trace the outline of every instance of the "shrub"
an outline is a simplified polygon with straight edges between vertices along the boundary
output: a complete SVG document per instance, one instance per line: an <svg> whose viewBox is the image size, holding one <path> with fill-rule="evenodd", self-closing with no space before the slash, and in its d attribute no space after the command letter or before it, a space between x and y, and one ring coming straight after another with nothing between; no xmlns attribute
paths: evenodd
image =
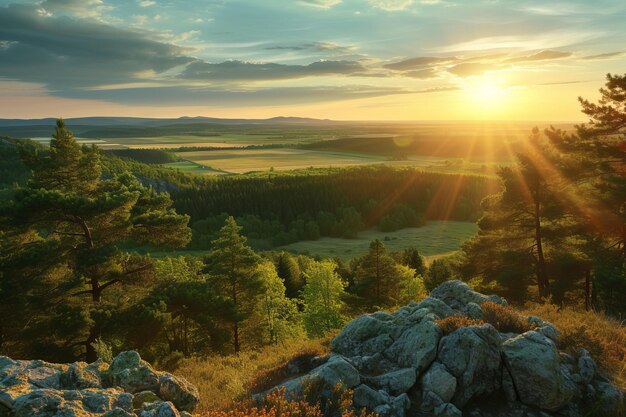
<svg viewBox="0 0 626 417"><path fill-rule="evenodd" d="M473 326L479 326L485 323L481 320L473 319L463 315L453 315L434 321L441 329L444 335L449 334L458 329L462 327Z"/></svg>
<svg viewBox="0 0 626 417"><path fill-rule="evenodd" d="M344 389L341 384L337 384L328 395L322 396L321 392L325 391L320 381L310 381L305 387L301 398L288 399L285 395L284 390L277 390L263 397L257 398L249 398L234 403L218 411L209 411L201 416L206 417L374 417L377 415L363 410L357 412L352 408L352 391Z"/></svg>
<svg viewBox="0 0 626 417"><path fill-rule="evenodd" d="M489 323L501 332L507 333L511 332L516 333L523 333L533 328L524 318L511 307L501 305L490 301L485 301L481 306L483 313L483 320L487 323Z"/></svg>
<svg viewBox="0 0 626 417"><path fill-rule="evenodd" d="M112 347L102 340L103 339L98 338L91 344L95 351L98 358L107 363L111 363L113 359L113 352Z"/></svg>

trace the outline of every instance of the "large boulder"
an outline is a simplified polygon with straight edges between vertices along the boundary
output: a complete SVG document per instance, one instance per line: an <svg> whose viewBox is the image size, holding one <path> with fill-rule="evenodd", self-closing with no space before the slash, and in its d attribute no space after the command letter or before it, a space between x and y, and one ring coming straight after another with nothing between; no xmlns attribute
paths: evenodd
<svg viewBox="0 0 626 417"><path fill-rule="evenodd" d="M501 372L501 354L499 349L500 339L497 330L489 324L479 326L471 326L461 328L442 338L439 347L438 360L457 379L457 387L456 392L451 402L458 407L462 407L472 398L492 393L500 388Z"/></svg>
<svg viewBox="0 0 626 417"><path fill-rule="evenodd" d="M560 355L553 341L549 338L535 331L529 331L503 342L502 349L505 366L511 379L515 392L522 403L535 406L548 411L556 411L564 407L573 398L575 387L573 383L561 369Z"/></svg>
<svg viewBox="0 0 626 417"><path fill-rule="evenodd" d="M478 321L484 318L483 305L487 301L507 305L500 297L480 294L461 281L450 281L433 290L430 296L418 302L412 302L391 313L381 312L362 316L349 323L332 342L329 362L300 377L282 383L288 392L301 392L303 381L311 377L322 379L327 386L340 381L353 389L353 403L356 408L365 407L383 416L394 417L412 416L459 417L583 417L591 409L599 410L600 415L613 416L622 404L623 393L599 374L596 364L588 353L582 350L575 356L557 350L555 342L560 334L555 326L536 317L528 317L528 323L536 330L521 334L499 331L490 324L453 327L464 320L448 319L458 314Z"/></svg>
<svg viewBox="0 0 626 417"><path fill-rule="evenodd" d="M172 375L172 374L165 373L160 375L159 380L159 395L163 400L172 402L178 410L185 411L193 411L198 403L199 401L199 394L196 387L183 378Z"/></svg>
<svg viewBox="0 0 626 417"><path fill-rule="evenodd" d="M451 280L440 285L431 292L431 297L442 300L444 302L453 309L460 311L466 311L467 306L470 302L479 305L486 301L491 301L503 305L507 305L506 301L499 297L494 295L488 296L477 292L473 290L465 283L459 280Z"/></svg>
<svg viewBox="0 0 626 417"><path fill-rule="evenodd" d="M425 320L420 323L405 330L396 341L392 344L384 351L384 355L391 361L396 363L403 368L410 367L415 369L420 372L427 368L433 362L436 357L438 344L441 337L441 331L434 321L429 320Z"/></svg>
<svg viewBox="0 0 626 417"><path fill-rule="evenodd" d="M370 356L382 351L392 344L397 336L401 331L401 327L394 323L391 316L370 314L359 317L348 324L331 343L331 351L347 357L362 356Z"/></svg>
<svg viewBox="0 0 626 417"><path fill-rule="evenodd" d="M121 387L126 391L132 393L148 390L158 393L159 385L159 376L147 362L142 360L139 354L135 351L129 351L118 354L113 360L106 374L106 386L117 386Z"/></svg>

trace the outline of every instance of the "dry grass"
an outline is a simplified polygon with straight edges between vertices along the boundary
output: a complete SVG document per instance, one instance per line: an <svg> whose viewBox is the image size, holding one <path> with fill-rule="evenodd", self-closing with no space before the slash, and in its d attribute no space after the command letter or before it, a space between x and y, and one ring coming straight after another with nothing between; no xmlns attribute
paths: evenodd
<svg viewBox="0 0 626 417"><path fill-rule="evenodd" d="M222 356L218 355L202 358L190 358L182 361L175 373L184 377L198 388L201 400L196 412L201 414L211 411L222 409L233 402L242 399L256 387L269 384L270 379L279 377L268 370L275 370L294 358L300 356L305 352L309 355L323 355L327 353L330 337L320 340L293 340L282 344L266 347L259 351L248 351L235 355Z"/></svg>
<svg viewBox="0 0 626 417"><path fill-rule="evenodd" d="M458 314L446 317L442 319L436 320L436 324L440 327L444 335L447 335L458 329L462 327L473 326L479 326L485 323L480 320L470 318L466 316Z"/></svg>
<svg viewBox="0 0 626 417"><path fill-rule="evenodd" d="M517 311L510 307L502 305L489 301L480 304L483 312L483 320L492 325L500 332L508 333L511 332L520 334L532 329L533 327Z"/></svg>
<svg viewBox="0 0 626 417"><path fill-rule="evenodd" d="M560 309L550 304L529 304L521 312L525 314L537 316L544 320L552 323L559 329L560 333L558 343L559 349L575 354L580 347L588 350L601 369L613 379L615 383L623 389L626 389L626 327L623 323L598 312L576 310L568 307Z"/></svg>

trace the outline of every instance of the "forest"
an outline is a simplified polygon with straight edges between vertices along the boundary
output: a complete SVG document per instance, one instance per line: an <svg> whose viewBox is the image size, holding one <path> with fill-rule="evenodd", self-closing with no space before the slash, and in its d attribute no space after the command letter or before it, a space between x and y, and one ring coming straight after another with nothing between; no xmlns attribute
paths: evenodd
<svg viewBox="0 0 626 417"><path fill-rule="evenodd" d="M57 121L49 147L29 141L4 138L0 141L2 185L0 220L0 354L65 362L111 357L112 352L134 349L155 365L173 369L187 358L248 352L298 339L321 339L359 314L400 306L425 297L436 285L459 276L480 291L499 293L518 306L531 302L576 311L595 311L622 320L626 311L626 209L626 151L623 133L626 126L626 76L608 76L598 104L581 98L582 111L591 120L570 132L555 128L533 129L513 164L500 167L496 179L484 176L431 173L409 168L378 166L257 173L243 176L199 177L128 158L129 152L110 154L92 146L80 145L62 118ZM459 253L426 263L417 246L393 253L382 240L372 240L367 254L347 262L336 259L320 259L267 248L255 251L248 240L265 239L276 245L328 236L351 237L372 226L387 231L418 226L429 220L476 220L479 234L464 243ZM157 250L170 255L153 257L148 253ZM614 354L623 358L624 349L617 347Z"/></svg>

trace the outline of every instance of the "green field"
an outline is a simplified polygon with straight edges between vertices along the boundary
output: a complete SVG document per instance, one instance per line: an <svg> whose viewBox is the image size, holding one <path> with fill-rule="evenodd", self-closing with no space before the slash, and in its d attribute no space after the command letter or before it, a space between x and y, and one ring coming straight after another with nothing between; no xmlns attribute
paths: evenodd
<svg viewBox="0 0 626 417"><path fill-rule="evenodd" d="M477 224L468 222L442 221L433 221L420 228L408 228L393 232L381 232L375 229L371 229L360 233L356 239L324 238L314 241L303 241L280 247L275 249L305 254L312 256L329 257L337 257L347 261L353 258L361 256L367 253L370 242L375 239L382 240L389 251L398 251L412 246L417 248L421 254L430 261L437 257L455 252L460 248L461 243L477 233Z"/></svg>
<svg viewBox="0 0 626 417"><path fill-rule="evenodd" d="M250 172L275 170L282 171L307 168L312 167L316 168L339 167L362 165L382 164L401 167L416 167L431 171L450 173L492 174L495 164L484 164L472 163L459 159L454 159L425 156L411 156L403 160L393 160L381 155L346 152L337 152L290 148L267 148L265 149L240 149L204 150L191 152L178 152L178 156L188 162L177 166L170 164L168 165L187 171L192 171L198 173L224 173L239 174ZM198 170L188 163L194 163L199 165Z"/></svg>
<svg viewBox="0 0 626 417"><path fill-rule="evenodd" d="M277 144L295 144L308 143L315 140L326 139L326 137L322 137L307 135L297 135L293 136L285 135L258 133L225 133L227 134L185 135L170 135L147 137L125 137L107 138L102 140L103 142L119 144L131 148L177 148L182 146L215 147L219 148L224 147Z"/></svg>
<svg viewBox="0 0 626 417"><path fill-rule="evenodd" d="M180 157L203 166L230 173L244 173L254 171L267 171L273 168L280 171L314 167L336 167L371 164L384 162L385 158L372 155L362 155L339 152L331 152L286 148L272 148L264 149L218 150L177 153Z"/></svg>

